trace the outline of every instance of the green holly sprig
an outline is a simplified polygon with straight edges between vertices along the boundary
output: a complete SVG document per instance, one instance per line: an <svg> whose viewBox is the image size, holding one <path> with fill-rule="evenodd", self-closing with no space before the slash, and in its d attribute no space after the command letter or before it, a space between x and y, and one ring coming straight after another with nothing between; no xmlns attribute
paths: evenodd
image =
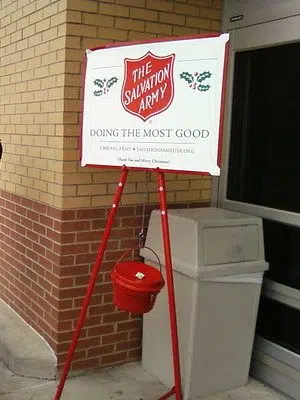
<svg viewBox="0 0 300 400"><path fill-rule="evenodd" d="M93 92L95 96L101 96L108 93L110 89L118 80L118 78L114 77L112 77L108 79L96 79L94 80L94 84L100 88L100 89Z"/></svg>
<svg viewBox="0 0 300 400"><path fill-rule="evenodd" d="M183 79L188 83L190 88L194 90L198 90L202 92L208 91L209 90L211 86L209 84L205 85L200 82L202 82L207 79L209 79L212 75L209 71L205 71L201 73L195 72L192 74L188 72L183 72L179 75L181 79Z"/></svg>

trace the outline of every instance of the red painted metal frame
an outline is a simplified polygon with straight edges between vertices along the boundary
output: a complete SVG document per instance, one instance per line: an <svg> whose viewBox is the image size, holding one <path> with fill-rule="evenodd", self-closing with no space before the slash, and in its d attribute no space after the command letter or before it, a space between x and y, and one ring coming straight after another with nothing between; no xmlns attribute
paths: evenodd
<svg viewBox="0 0 300 400"><path fill-rule="evenodd" d="M104 254L106 249L110 234L115 218L126 181L128 173L128 169L124 166L122 169L120 180L117 186L112 205L107 221L105 230L100 243L95 263L93 267L86 293L83 302L79 317L68 352L67 357L57 390L55 395L54 400L59 400L61 396L67 377L77 345L81 330L85 320L86 315L94 288L103 259Z"/></svg>
<svg viewBox="0 0 300 400"><path fill-rule="evenodd" d="M110 43L90 49L90 51L94 51L102 49L107 49L117 47L123 47L148 43L152 43L172 41L190 40L203 38L212 38L221 36L221 33L217 32L209 32L211 33L178 37L171 37L152 39L148 39L143 41L121 42ZM221 162L221 156L223 132L223 124L224 114L226 83L225 83L227 71L228 51L228 44L226 44L223 74L223 80L220 115L219 134L218 149L217 164L220 168ZM82 68L83 74L82 80L83 84L83 100L81 103L81 118L80 116L81 125L79 142L80 160L82 157L82 138L84 105L84 86L87 62L87 58L85 54L83 69ZM164 169L159 169L163 172L168 173L175 173L190 174L206 176L210 176L209 172L201 172ZM101 165L87 164L86 167L119 169L121 166ZM155 172L158 168L152 168L128 167L128 170L143 171L151 171Z"/></svg>
<svg viewBox="0 0 300 400"><path fill-rule="evenodd" d="M181 376L180 367L179 346L177 322L175 296L173 275L170 240L166 195L166 189L164 173L160 169L156 169L157 175L158 192L160 207L165 259L168 297L172 346L174 378L175 384L174 388L160 398L159 400L166 400L175 394L176 400L182 400ZM86 315L94 288L102 262L116 214L118 209L128 173L128 168L124 166L122 170L120 180L117 186L112 205L107 221L105 230L102 237L99 247L96 260L92 271L87 289L80 312L79 317L68 352L67 357L54 399L52 400L60 400L72 361L78 342L81 330L85 320Z"/></svg>
<svg viewBox="0 0 300 400"><path fill-rule="evenodd" d="M163 240L164 245L165 263L168 293L169 313L170 317L171 339L172 343L173 365L175 388L165 396L164 396L159 400L166 399L175 393L176 400L182 400L181 378L178 333L176 311L175 296L172 264L170 240L167 206L166 195L166 189L164 173L158 170L157 175L158 190L160 206Z"/></svg>

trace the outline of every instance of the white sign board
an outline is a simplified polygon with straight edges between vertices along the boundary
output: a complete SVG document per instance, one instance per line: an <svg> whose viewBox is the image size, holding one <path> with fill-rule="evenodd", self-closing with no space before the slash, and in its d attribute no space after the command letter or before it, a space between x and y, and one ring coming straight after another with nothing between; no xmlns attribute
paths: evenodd
<svg viewBox="0 0 300 400"><path fill-rule="evenodd" d="M82 151L81 162L82 166L90 165L103 166L125 166L129 168L152 169L159 168L164 171L185 171L219 175L218 157L223 81L226 45L229 39L228 33L217 36L170 40L104 48L86 52L86 66L82 134Z"/></svg>

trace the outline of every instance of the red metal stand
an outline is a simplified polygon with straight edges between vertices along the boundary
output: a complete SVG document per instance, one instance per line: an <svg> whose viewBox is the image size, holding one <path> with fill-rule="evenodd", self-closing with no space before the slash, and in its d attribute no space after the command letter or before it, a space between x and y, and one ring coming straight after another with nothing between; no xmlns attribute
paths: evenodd
<svg viewBox="0 0 300 400"><path fill-rule="evenodd" d="M127 167L123 167L121 174L120 181L118 184L113 200L113 204L108 217L105 230L99 247L96 260L91 274L89 283L82 306L77 324L73 336L72 342L69 348L67 358L54 399L55 400L60 400L65 383L71 364L74 353L77 345L81 330L83 325L94 288L102 262L110 234L123 191L124 186L126 182L128 171Z"/></svg>
<svg viewBox="0 0 300 400"><path fill-rule="evenodd" d="M166 191L164 173L158 170L157 175L158 190L159 196L161 215L162 228L164 247L165 261L167 284L170 320L171 334L173 358L173 363L175 387L168 393L164 396L159 399L163 400L168 398L175 394L176 400L182 400L181 378L180 367L179 347L178 334L176 311L175 297L173 275L170 241L169 227L167 210Z"/></svg>
<svg viewBox="0 0 300 400"><path fill-rule="evenodd" d="M173 359L173 363L175 386L169 392L162 396L159 400L166 400L175 394L176 400L182 400L181 378L180 369L179 347L174 286L170 242L169 227L167 210L166 193L164 173L157 169L157 177L159 198L161 214L162 228L164 247L169 308ZM94 288L102 262L116 214L120 201L122 195L128 172L128 168L124 166L122 170L120 181L118 184L106 225L98 251L96 260L91 274L89 283L72 340L68 353L67 358L54 399L52 400L60 400L68 374L86 315Z"/></svg>

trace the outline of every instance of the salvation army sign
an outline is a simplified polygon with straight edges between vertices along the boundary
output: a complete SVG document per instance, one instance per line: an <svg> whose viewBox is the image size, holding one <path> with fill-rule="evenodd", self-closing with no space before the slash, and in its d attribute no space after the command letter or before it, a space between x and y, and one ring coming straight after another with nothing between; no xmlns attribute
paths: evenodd
<svg viewBox="0 0 300 400"><path fill-rule="evenodd" d="M125 166L129 168L152 169L159 168L164 171L185 171L215 175L219 175L218 155L221 119L221 107L224 95L223 87L226 47L229 38L228 34L191 38L123 45L87 51L84 91L84 101L81 146L82 150L81 161L82 166Z"/></svg>

